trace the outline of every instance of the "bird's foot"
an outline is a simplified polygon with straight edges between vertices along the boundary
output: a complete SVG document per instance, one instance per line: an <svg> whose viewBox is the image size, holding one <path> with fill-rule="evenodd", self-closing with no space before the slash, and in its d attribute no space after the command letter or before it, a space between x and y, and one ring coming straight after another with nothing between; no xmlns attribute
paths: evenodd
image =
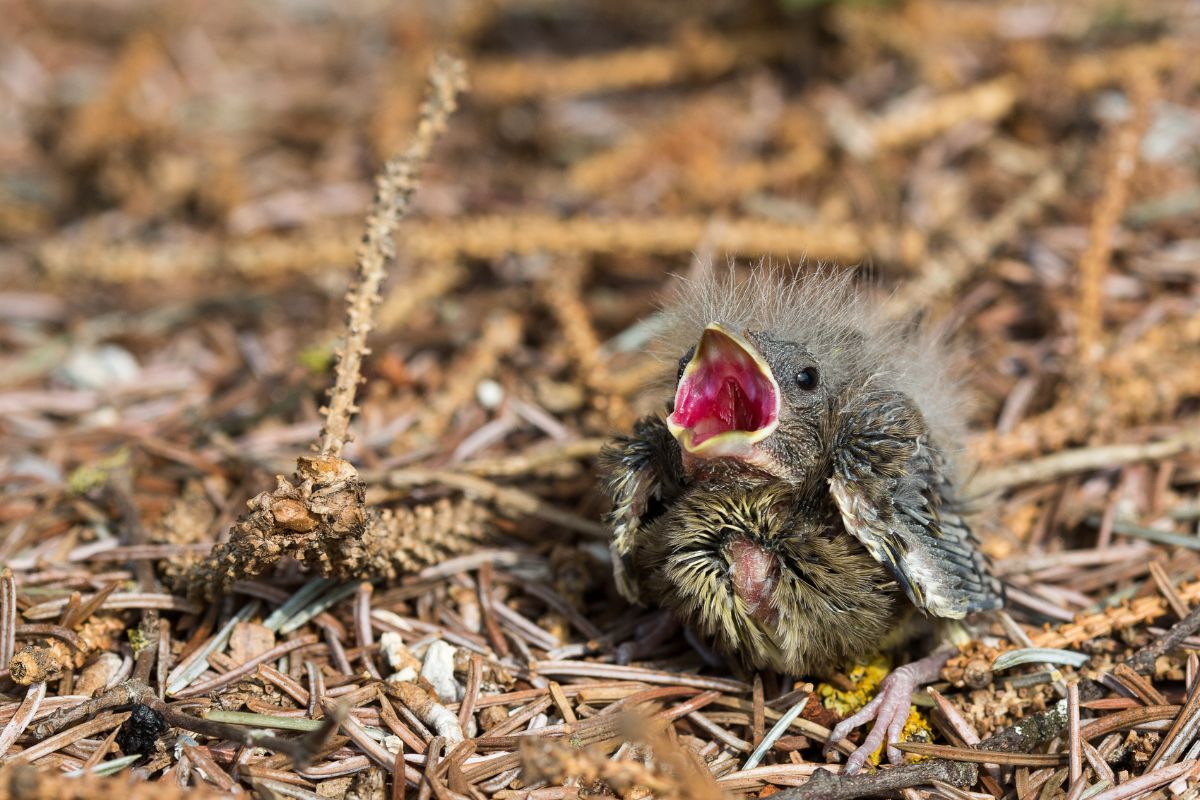
<svg viewBox="0 0 1200 800"><path fill-rule="evenodd" d="M706 644L700 636L690 627L684 627L684 633L685 639L706 665L710 667L719 668L727 665L727 660Z"/></svg>
<svg viewBox="0 0 1200 800"><path fill-rule="evenodd" d="M871 756L886 742L888 761L893 764L901 763L902 753L893 745L900 740L909 716L913 693L921 686L936 681L951 652L940 651L922 659L894 670L883 680L875 697L856 713L840 722L831 732L826 749L826 756L831 754L833 746L847 737L852 730L869 722L874 723L862 744L847 759L843 774L852 774L860 770Z"/></svg>
<svg viewBox="0 0 1200 800"><path fill-rule="evenodd" d="M614 654L616 663L626 665L634 661L641 660L655 654L663 644L673 637L680 630L680 624L670 612L658 611L650 618L636 627L634 639L624 642L617 647Z"/></svg>

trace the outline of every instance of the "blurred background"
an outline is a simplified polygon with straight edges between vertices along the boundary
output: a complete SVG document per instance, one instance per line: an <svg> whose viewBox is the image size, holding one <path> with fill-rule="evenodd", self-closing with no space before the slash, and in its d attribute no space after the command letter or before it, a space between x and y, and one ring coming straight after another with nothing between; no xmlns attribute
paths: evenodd
<svg viewBox="0 0 1200 800"><path fill-rule="evenodd" d="M522 485L593 518L600 512L589 458L602 438L662 402L639 391L660 369L645 354L655 303L677 274L726 260L848 264L892 296L889 313L954 324L973 366L972 457L992 467L1073 445L1134 439L1193 420L1200 391L1198 300L1200 245L1200 97L1196 64L1200 8L1195 2L805 2L500 2L105 2L5 0L0 52L0 471L20 484L0 506L9 551L45 533L30 514L52 510L82 469L129 445L139 466L138 501L151 521L200 473L228 519L240 502L314 438L373 172L411 136L428 64L441 47L467 59L472 87L428 167L380 308L351 458L373 470L413 463L449 466L531 450L574 446L581 459L558 464ZM1197 466L1185 461L1166 479L1147 466L1091 483L1045 486L1010 499L988 548L999 557L1073 530L1124 495L1137 512L1163 500L1127 487L1195 487ZM1064 492L1084 494L1065 516L1058 515Z"/></svg>
<svg viewBox="0 0 1200 800"><path fill-rule="evenodd" d="M513 673L488 673L518 707L528 669L554 662L567 676L606 675L613 649L646 617L614 597L593 460L605 438L662 405L663 394L643 391L663 370L649 354L656 303L682 274L766 259L800 275L815 263L843 264L888 298L885 314L951 327L971 370L969 462L992 495L979 503L982 544L1012 587L1013 613L1042 642L1111 654L1150 640L1149 621L1200 597L1199 569L1200 467L1194 443L1200 392L1200 2L1171 1L979 2L972 0L683 0L179 1L0 0L0 563L17 571L0 579L15 600L0 621L0 652L48 627L15 623L74 592L109 592L156 564L160 578L202 552L315 441L374 173L414 132L427 68L441 48L466 60L471 88L428 164L378 308L349 458L361 468L374 506L469 495L460 506L420 505L441 533L487 517L503 533L503 551L379 591L375 607L482 652L494 643ZM769 757L774 774L735 772L764 729L762 682L748 717L748 684L713 677L729 703L702 726L686 707L671 723L731 791L808 778L813 741L793 735ZM1032 677L1023 689L954 690L951 700L982 736L1049 700L1048 678ZM330 595L323 632L337 656L336 627L370 665L372 586ZM160 593L157 607L181 612L165 649L189 655L235 607L231 599L206 611ZM636 677L667 683L702 666L681 638ZM519 784L519 755L505 754L503 771L470 760L467 778L494 791ZM384 490L385 469L439 469L441 488ZM240 592L278 603L304 579L286 572ZM1155 612L1124 617L1121 640L1100 608L1130 599ZM72 770L109 750L98 742L55 761ZM1094 448L1067 469L1036 459L1068 448ZM792 683L767 676L765 700L787 706ZM1130 739L1130 770L1144 766L1157 740ZM133 665L129 643L111 639L115 678ZM1096 612L1102 627L1036 632ZM25 697L0 674L6 710ZM494 705L487 724L508 733L507 711ZM222 764L241 763L237 749L212 747ZM126 527L153 544L119 547ZM381 711L357 709L363 722L378 726ZM214 653L214 670L243 663ZM166 752L154 768L184 769ZM72 691L70 667L56 693Z"/></svg>

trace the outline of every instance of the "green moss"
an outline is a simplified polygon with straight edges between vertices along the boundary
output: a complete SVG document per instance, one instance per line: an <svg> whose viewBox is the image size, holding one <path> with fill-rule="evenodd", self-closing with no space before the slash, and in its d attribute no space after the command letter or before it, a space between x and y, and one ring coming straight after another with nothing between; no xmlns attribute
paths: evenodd
<svg viewBox="0 0 1200 800"><path fill-rule="evenodd" d="M67 481L68 489L75 494L83 494L108 482L111 475L114 471L124 467L129 463L130 451L128 447L122 447L112 454L97 461L79 466L72 472Z"/></svg>
<svg viewBox="0 0 1200 800"><path fill-rule="evenodd" d="M334 349L331 341L317 344L310 345L299 352L298 359L301 365L314 374L326 374L334 364Z"/></svg>
<svg viewBox="0 0 1200 800"><path fill-rule="evenodd" d="M140 629L135 628L127 629L127 639L131 646L135 657L137 657L140 653L149 643L146 637Z"/></svg>

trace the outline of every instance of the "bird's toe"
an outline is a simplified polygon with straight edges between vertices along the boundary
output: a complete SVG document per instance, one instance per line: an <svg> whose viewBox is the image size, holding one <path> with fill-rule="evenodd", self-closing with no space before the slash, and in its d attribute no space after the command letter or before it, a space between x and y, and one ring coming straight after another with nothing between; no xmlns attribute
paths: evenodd
<svg viewBox="0 0 1200 800"><path fill-rule="evenodd" d="M664 611L657 611L648 619L639 624L635 631L635 638L618 645L614 651L614 660L621 665L626 665L653 655L679 631L680 625L671 613Z"/></svg>
<svg viewBox="0 0 1200 800"><path fill-rule="evenodd" d="M858 772L886 742L888 759L893 764L899 763L903 755L893 745L900 740L908 716L915 684L909 678L893 673L899 680L885 680L876 697L858 712L839 723L832 732L830 738L831 745L843 740L855 729L869 723L874 723L863 741L847 759L844 772L849 775Z"/></svg>
<svg viewBox="0 0 1200 800"><path fill-rule="evenodd" d="M839 723L831 733L826 751L847 737L856 728L872 722L872 727L861 745L846 760L845 774L852 774L860 770L875 753L886 743L888 761L893 764L902 763L903 753L893 745L901 741L910 713L913 696L918 687L934 679L946 659L945 654L939 653L895 670L882 681L875 697L859 711Z"/></svg>

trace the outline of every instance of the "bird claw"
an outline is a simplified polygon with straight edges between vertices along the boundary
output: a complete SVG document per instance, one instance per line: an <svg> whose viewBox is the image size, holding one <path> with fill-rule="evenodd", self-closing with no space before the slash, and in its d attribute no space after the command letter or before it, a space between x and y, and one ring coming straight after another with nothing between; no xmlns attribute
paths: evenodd
<svg viewBox="0 0 1200 800"><path fill-rule="evenodd" d="M678 632L680 625L673 615L666 611L657 611L647 620L639 623L635 631L635 638L625 642L616 647L614 655L615 662L620 665L626 665L654 654L660 647Z"/></svg>
<svg viewBox="0 0 1200 800"><path fill-rule="evenodd" d="M846 760L844 774L853 774L859 771L873 754L886 742L888 761L893 764L900 764L904 755L893 745L900 740L909 715L913 695L918 687L936 679L949 654L938 653L896 669L884 678L875 697L856 713L840 722L832 731L825 749L828 758L833 747L848 736L852 730L869 722L874 723L863 742Z"/></svg>

